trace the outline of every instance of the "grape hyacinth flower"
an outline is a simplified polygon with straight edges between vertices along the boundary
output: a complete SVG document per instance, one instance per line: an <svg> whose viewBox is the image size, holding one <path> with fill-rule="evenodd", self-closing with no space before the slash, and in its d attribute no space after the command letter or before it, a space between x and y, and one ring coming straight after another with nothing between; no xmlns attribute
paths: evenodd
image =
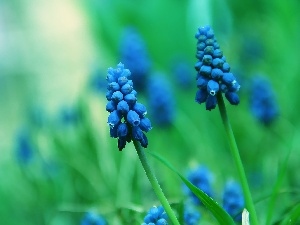
<svg viewBox="0 0 300 225"><path fill-rule="evenodd" d="M16 143L16 154L18 161L22 164L26 164L32 159L33 155L33 150L32 146L30 142L30 138L27 130L21 130L17 136Z"/></svg>
<svg viewBox="0 0 300 225"><path fill-rule="evenodd" d="M146 49L146 45L144 41L140 35L134 27L130 27L125 30L123 35L122 42L120 48L120 52L121 62L123 62L131 72L131 78L133 81L137 90L142 91L146 88L147 76L149 74L151 63Z"/></svg>
<svg viewBox="0 0 300 225"><path fill-rule="evenodd" d="M78 123L80 119L79 111L76 107L72 106L63 106L60 111L60 115L59 113L60 118L60 122L65 125L73 125Z"/></svg>
<svg viewBox="0 0 300 225"><path fill-rule="evenodd" d="M120 151L124 148L127 142L131 142L131 140L136 140L140 142L141 146L146 148L148 144L148 140L144 132L148 132L152 128L151 123L149 119L145 117L147 113L146 107L142 104L137 102L137 92L133 88L133 81L127 78L131 75L130 70L124 68L124 64L119 63L116 69L110 68L109 67L107 76L108 86L108 91L106 95L108 102L106 106L106 110L111 113L108 118L108 123L110 127L110 136L114 138L118 138L118 147Z"/></svg>
<svg viewBox="0 0 300 225"><path fill-rule="evenodd" d="M192 76L192 72L188 63L182 60L176 60L176 61L172 67L173 67L173 73L177 82L178 86L182 89L187 89L191 87L193 80Z"/></svg>
<svg viewBox="0 0 300 225"><path fill-rule="evenodd" d="M244 199L241 187L238 183L233 181L229 181L226 185L224 190L223 197L223 207L228 214L235 220L240 222L242 218L242 212L245 205L244 200Z"/></svg>
<svg viewBox="0 0 300 225"><path fill-rule="evenodd" d="M251 90L251 94L250 105L252 113L257 119L265 125L269 125L270 124L275 120L278 115L278 106L275 99L275 95L270 83L266 78L260 77L256 77L252 82Z"/></svg>
<svg viewBox="0 0 300 225"><path fill-rule="evenodd" d="M197 72L197 76L196 77L198 90L196 94L195 100L200 104L206 102L206 110L211 110L215 108L217 104L217 93L220 92L225 93L225 96L229 102L233 105L238 105L240 100L237 92L240 87L234 75L230 71L230 65L226 61L226 59L222 52L218 43L214 36L214 33L210 26L205 26L199 28L195 36L198 40L197 45L197 52L196 57L199 61L195 64L195 68Z"/></svg>
<svg viewBox="0 0 300 225"><path fill-rule="evenodd" d="M204 166L198 166L198 167L192 170L188 173L187 178L191 183L204 192L209 196L212 196L212 191L211 184L212 176L209 170ZM184 185L184 190L186 193L191 199L194 204L199 205L201 204L200 200L197 197L191 190Z"/></svg>
<svg viewBox="0 0 300 225"><path fill-rule="evenodd" d="M198 223L200 219L200 213L195 209L190 206L186 206L184 210L184 221L186 225L194 225L198 224Z"/></svg>
<svg viewBox="0 0 300 225"><path fill-rule="evenodd" d="M153 206L148 212L144 219L144 223L143 221L142 225L166 225L168 224L167 219L167 215L162 206L156 207L157 206Z"/></svg>
<svg viewBox="0 0 300 225"><path fill-rule="evenodd" d="M163 75L158 73L153 76L150 80L148 86L148 96L150 108L151 109L150 114L152 116L153 122L154 123L159 126L166 126L171 125L173 121L175 116L175 102L171 87L168 81L168 80L165 79Z"/></svg>
<svg viewBox="0 0 300 225"><path fill-rule="evenodd" d="M91 212L87 212L81 222L81 225L105 225L107 224L103 217L95 213Z"/></svg>

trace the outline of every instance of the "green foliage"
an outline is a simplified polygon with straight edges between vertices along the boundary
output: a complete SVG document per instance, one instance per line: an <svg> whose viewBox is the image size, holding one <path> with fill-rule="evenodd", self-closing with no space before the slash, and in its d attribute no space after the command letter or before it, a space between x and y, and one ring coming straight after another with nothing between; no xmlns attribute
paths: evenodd
<svg viewBox="0 0 300 225"><path fill-rule="evenodd" d="M235 224L233 220L225 210L215 201L204 192L200 189L198 188L189 181L174 168L169 162L158 155L157 154L149 153L150 154L157 159L167 167L179 176L184 183L201 201L208 210L212 213L219 223L220 224L226 224L230 225L231 224Z"/></svg>
<svg viewBox="0 0 300 225"><path fill-rule="evenodd" d="M102 215L112 225L135 224L140 225L147 211L152 205L160 205L144 173L132 143L128 144L122 152L118 152L116 140L109 137L104 93L91 89L90 84L91 74L99 72L101 80L105 80L106 69L120 62L119 47L123 29L128 26L135 26L145 40L153 65L151 72L161 71L170 82L176 102L176 118L172 125L165 127L154 126L148 135L150 150L165 156L180 174L199 164L207 165L214 174L215 201L219 202L226 180L232 178L238 180L238 175L230 155L226 138L219 112L207 112L193 101L196 90L195 82L190 88L183 90L175 81L173 59L179 56L186 60L194 76L194 70L196 42L194 35L198 27L210 23L233 71L240 80L241 86L240 92L241 102L238 107L228 106L227 110L250 186L253 199L264 199L254 204L261 224L299 224L300 181L299 164L300 147L299 116L300 101L298 101L300 76L299 59L300 22L299 1L264 0L260 1L214 0L199 1L113 0L55 1L42 2L13 0L3 0L0 4L0 101L0 151L0 223L10 225L28 224L67 225L79 224L85 212L93 211ZM261 125L249 112L249 91L248 82L255 73L263 73L269 78L275 91L281 115L271 126ZM174 172L158 161L150 157L150 162L167 197L182 223L185 198L182 189L183 182L187 182L185 178L175 179ZM20 164L16 155L16 138L19 128L28 128L34 155L28 164ZM218 221L226 220L227 225L233 223L217 204L200 191L191 187L213 212ZM60 116L61 106L74 106L80 118L75 123L62 123ZM200 209L201 217L199 224L211 224L217 221L207 209ZM147 93L139 93L138 97L148 108ZM32 116L32 109L36 107L43 109L38 112L39 118Z"/></svg>

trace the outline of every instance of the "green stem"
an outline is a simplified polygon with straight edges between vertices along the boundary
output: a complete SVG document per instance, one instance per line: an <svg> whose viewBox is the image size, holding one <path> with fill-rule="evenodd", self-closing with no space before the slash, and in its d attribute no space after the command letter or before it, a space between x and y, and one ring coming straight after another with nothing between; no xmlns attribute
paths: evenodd
<svg viewBox="0 0 300 225"><path fill-rule="evenodd" d="M259 225L254 205L249 187L244 169L240 156L233 132L228 118L226 109L223 98L221 92L218 92L217 97L219 109L221 116L225 129L229 142L231 153L234 160L234 162L238 170L238 172L244 195L246 203L246 207L250 214L251 224L255 225Z"/></svg>
<svg viewBox="0 0 300 225"><path fill-rule="evenodd" d="M150 166L145 155L144 150L138 141L134 140L133 141L134 145L145 172L151 184L154 191L161 203L169 218L174 225L180 225L170 205L161 188L153 172L152 171Z"/></svg>

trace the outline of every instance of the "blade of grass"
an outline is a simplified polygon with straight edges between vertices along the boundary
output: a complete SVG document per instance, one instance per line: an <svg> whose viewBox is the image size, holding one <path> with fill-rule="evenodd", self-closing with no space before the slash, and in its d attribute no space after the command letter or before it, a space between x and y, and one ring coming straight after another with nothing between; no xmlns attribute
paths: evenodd
<svg viewBox="0 0 300 225"><path fill-rule="evenodd" d="M282 225L289 225L296 224L296 223L300 217L300 203L298 203L286 216L285 214L284 220L279 224Z"/></svg>
<svg viewBox="0 0 300 225"><path fill-rule="evenodd" d="M272 192L270 201L268 207L267 214L266 225L270 225L271 223L272 218L274 210L276 204L275 204L284 178L285 177L288 165L289 158L292 150L292 142L287 142L286 145L288 146L288 150L284 160L282 164L279 169L279 172L278 179L277 179Z"/></svg>

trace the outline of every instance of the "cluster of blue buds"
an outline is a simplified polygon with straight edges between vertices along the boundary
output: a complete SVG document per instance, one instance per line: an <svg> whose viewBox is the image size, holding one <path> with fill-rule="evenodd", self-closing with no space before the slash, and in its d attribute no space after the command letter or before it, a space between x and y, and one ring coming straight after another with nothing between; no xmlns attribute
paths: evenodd
<svg viewBox="0 0 300 225"><path fill-rule="evenodd" d="M107 224L104 218L97 214L92 212L87 212L84 217L81 221L81 225L105 225Z"/></svg>
<svg viewBox="0 0 300 225"><path fill-rule="evenodd" d="M252 84L250 97L251 95L250 104L251 110L254 116L261 122L266 125L267 125L271 124L278 115L278 106L275 99L275 95L270 83L266 78L261 77L257 77L253 80Z"/></svg>
<svg viewBox="0 0 300 225"><path fill-rule="evenodd" d="M241 187L239 184L233 181L229 181L226 185L224 190L223 197L223 207L228 214L232 216L234 220L241 222L242 216L242 212L245 205L244 199Z"/></svg>
<svg viewBox="0 0 300 225"><path fill-rule="evenodd" d="M108 123L110 127L110 136L114 138L118 138L118 147L120 151L125 147L126 143L132 140L136 140L140 142L142 146L146 148L148 144L148 140L144 132L147 132L152 129L150 120L147 118L145 116L147 112L146 107L142 104L137 102L137 92L133 88L133 82L129 78L131 74L129 70L124 68L124 64L119 63L116 69L110 68L109 67L107 76L108 86L108 91L106 95L108 102L106 106L106 110L111 113L108 118Z"/></svg>
<svg viewBox="0 0 300 225"><path fill-rule="evenodd" d="M124 30L121 46L120 45L121 62L123 62L131 72L133 81L138 91L143 91L146 86L147 82L147 76L149 73L151 65L147 50L146 45L140 34L138 33L136 29L132 27L129 27Z"/></svg>
<svg viewBox="0 0 300 225"><path fill-rule="evenodd" d="M209 196L212 196L212 190L211 186L212 176L209 170L204 166L198 166L198 167L188 173L187 178L191 183L204 192ZM201 203L197 196L186 186L184 186L184 190L191 199L194 204L198 205L202 204Z"/></svg>
<svg viewBox="0 0 300 225"><path fill-rule="evenodd" d="M154 123L159 126L167 126L171 124L174 120L176 111L175 108L175 102L174 97L170 84L167 79L165 79L163 74L157 73L149 80L148 89L147 93L148 93L149 104L151 109L150 114L152 120L153 118L153 123Z"/></svg>
<svg viewBox="0 0 300 225"><path fill-rule="evenodd" d="M197 52L196 56L199 61L195 64L195 68L197 71L197 86L199 90L197 91L195 99L199 104L206 102L206 109L211 110L215 108L217 104L217 99L216 94L220 91L225 94L225 96L229 102L233 105L239 105L239 96L236 94L240 87L234 76L230 71L230 65L226 61L226 59L222 52L218 43L214 36L214 33L210 26L205 26L199 28L195 36L198 40L197 45Z"/></svg>
<svg viewBox="0 0 300 225"><path fill-rule="evenodd" d="M143 221L142 225L166 225L168 224L167 219L167 215L162 206L156 207L157 206L153 206L148 212L144 219L144 223Z"/></svg>
<svg viewBox="0 0 300 225"><path fill-rule="evenodd" d="M185 206L184 213L184 221L186 225L194 225L198 224L198 223L200 219L200 213L195 209L190 206Z"/></svg>

